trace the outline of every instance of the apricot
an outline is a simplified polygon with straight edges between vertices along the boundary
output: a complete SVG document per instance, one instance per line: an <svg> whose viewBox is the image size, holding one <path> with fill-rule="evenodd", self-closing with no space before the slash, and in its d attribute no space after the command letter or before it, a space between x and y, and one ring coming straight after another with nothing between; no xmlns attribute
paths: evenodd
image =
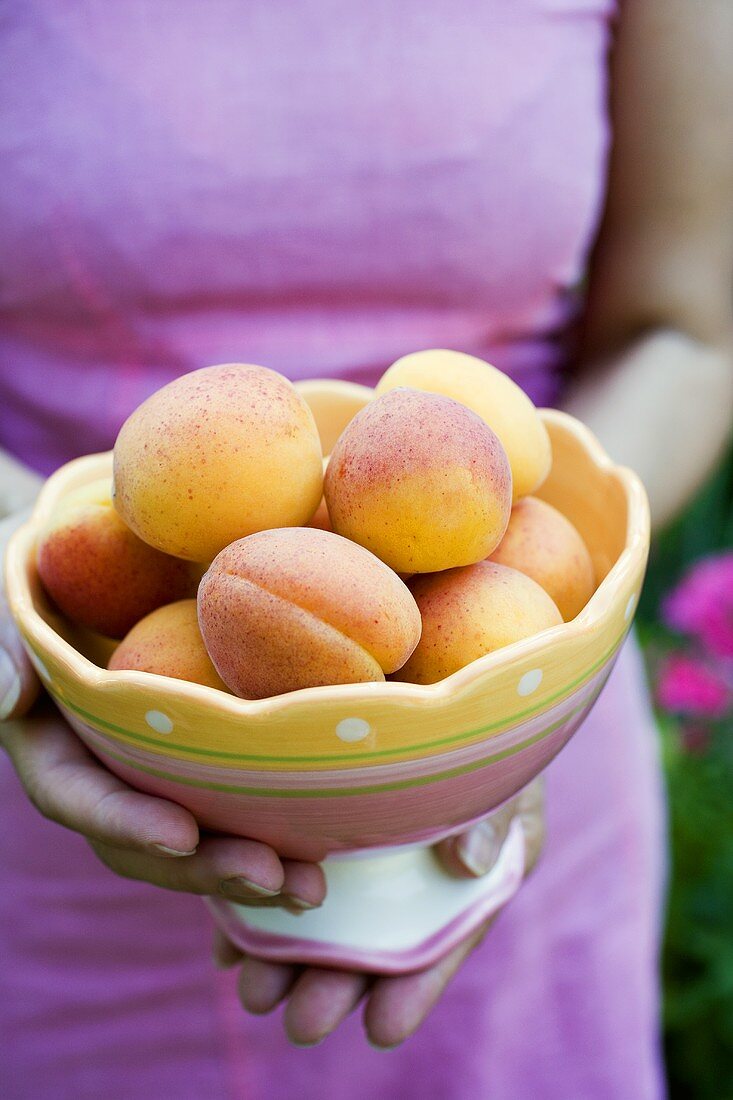
<svg viewBox="0 0 733 1100"><path fill-rule="evenodd" d="M562 623L560 612L548 594L532 579L509 567L485 561L470 566L414 579L408 584L419 608L423 625L421 640L408 661L392 678L396 680L425 684L437 682L488 653Z"/></svg>
<svg viewBox="0 0 733 1100"><path fill-rule="evenodd" d="M327 505L324 496L319 505L308 526L314 528L326 531L332 531Z"/></svg>
<svg viewBox="0 0 733 1100"><path fill-rule="evenodd" d="M165 552L194 561L210 561L226 544L261 529L306 524L315 512L322 495L322 453L317 428L310 408L288 380L274 371L254 365L230 364L197 370L180 377L156 392L127 419L118 436L114 454L115 504L123 519L143 540Z"/></svg>
<svg viewBox="0 0 733 1100"><path fill-rule="evenodd" d="M480 359L460 352L444 350L430 350L407 355L394 362L376 386L376 394L381 395L397 387L408 387L450 397L474 411L489 425L499 438L508 456L513 478L513 496L516 500L536 490L548 475L552 459L549 435L533 403L520 387L501 371Z"/></svg>
<svg viewBox="0 0 733 1100"><path fill-rule="evenodd" d="M100 479L67 494L60 502L41 532L37 549L37 569L45 590L63 614L74 623L109 637L121 638L143 617L161 605L195 594L197 577L191 564L169 556L144 543L125 525L112 504L109 479Z"/></svg>
<svg viewBox="0 0 733 1100"><path fill-rule="evenodd" d="M595 589L594 567L588 550L577 530L567 518L555 508L539 499L529 496L520 501L513 507L505 537L490 557L492 561L514 568L535 580L553 599L565 621L573 619L587 603Z"/></svg>
<svg viewBox="0 0 733 1100"><path fill-rule="evenodd" d="M333 530L367 548L398 573L430 572L473 563L489 555L504 535L511 507L511 473L507 457L496 435L475 413L449 398L406 388L390 392L365 406L349 424L334 447L325 477L325 497Z"/></svg>
<svg viewBox="0 0 733 1100"><path fill-rule="evenodd" d="M198 598L199 622L206 647L223 681L238 695L248 698L263 698L311 686L379 681L402 665L416 646L420 636L420 616L414 600L404 583L370 552L333 533L310 528L273 530L254 534L228 546L214 560L200 583Z"/></svg>
<svg viewBox="0 0 733 1100"><path fill-rule="evenodd" d="M308 524L309 527L316 528L327 531L332 531L328 510L324 496L321 500L316 511ZM323 463L323 469L324 477L328 464L329 458L324 456Z"/></svg>
<svg viewBox="0 0 733 1100"><path fill-rule="evenodd" d="M137 670L189 681L227 691L226 686L217 673L205 648L198 624L196 599L186 599L158 608L135 625L112 654L107 667L111 670Z"/></svg>

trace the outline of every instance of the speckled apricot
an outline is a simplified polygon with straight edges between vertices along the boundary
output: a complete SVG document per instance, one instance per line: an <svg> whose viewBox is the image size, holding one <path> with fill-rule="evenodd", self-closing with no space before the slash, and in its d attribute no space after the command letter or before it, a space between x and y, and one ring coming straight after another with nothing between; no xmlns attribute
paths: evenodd
<svg viewBox="0 0 733 1100"><path fill-rule="evenodd" d="M228 543L258 530L307 523L317 508L322 492L322 455L317 429L310 409L289 381L272 370L253 365L229 364L195 371L180 377L152 395L127 420L119 433L114 454L115 504L124 520L142 539L165 552L196 561L209 561Z"/></svg>
<svg viewBox="0 0 733 1100"><path fill-rule="evenodd" d="M425 684L441 680L488 653L562 623L560 612L545 591L532 579L513 569L486 560L471 566L413 579L408 585L419 607L423 625L421 640L408 661L392 678L397 680Z"/></svg>
<svg viewBox="0 0 733 1100"><path fill-rule="evenodd" d="M493 429L507 453L512 470L514 500L536 490L548 475L551 464L551 446L548 433L532 401L506 374L480 359L460 352L444 350L430 350L410 354L396 361L377 384L376 394L383 394L397 387L409 387L453 398L474 411Z"/></svg>
<svg viewBox="0 0 733 1100"><path fill-rule="evenodd" d="M334 447L325 477L325 496L333 530L369 549L398 573L429 572L472 563L489 555L503 536L511 508L511 474L507 457L495 434L476 414L452 399L411 389L398 389L368 404L350 423Z"/></svg>
<svg viewBox="0 0 733 1100"><path fill-rule="evenodd" d="M227 691L226 686L217 673L205 648L198 624L196 599L187 599L158 608L133 627L113 653L108 663L109 670L138 670L193 682Z"/></svg>
<svg viewBox="0 0 733 1100"><path fill-rule="evenodd" d="M575 527L554 507L534 497L526 497L514 506L504 538L492 555L491 560L518 570L535 580L552 597L566 622L578 615L596 589L593 565L588 549Z"/></svg>
<svg viewBox="0 0 733 1100"><path fill-rule="evenodd" d="M420 636L420 615L408 588L392 571L368 551L332 533L310 528L264 531L233 543L217 556L202 579L198 596L199 621L205 645L222 679L236 694L248 698L262 698L312 686L384 680L384 674L396 670L409 657Z"/></svg>
<svg viewBox="0 0 733 1100"><path fill-rule="evenodd" d="M164 554L142 541L126 526L113 507L109 479L101 479L68 494L53 513L40 536L37 552L38 573L46 591L65 616L75 623L112 638L123 637L136 622L161 605L195 593L197 576L191 564Z"/></svg>

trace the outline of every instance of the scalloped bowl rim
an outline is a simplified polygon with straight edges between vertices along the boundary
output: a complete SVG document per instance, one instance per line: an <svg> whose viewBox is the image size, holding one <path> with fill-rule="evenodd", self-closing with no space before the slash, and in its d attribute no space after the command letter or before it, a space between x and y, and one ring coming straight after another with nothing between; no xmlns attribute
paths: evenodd
<svg viewBox="0 0 733 1100"><path fill-rule="evenodd" d="M85 466L107 460L110 452L89 455L67 462L46 482L30 518L11 537L6 554L6 581L14 612L28 635L42 651L54 656L83 687L100 692L125 684L132 688L157 686L164 698L195 701L235 717L263 718L309 702L316 708L326 700L354 704L365 699L421 705L456 696L489 674L520 659L536 656L561 639L579 638L595 631L613 614L628 575L642 567L648 549L649 515L646 493L637 475L630 469L613 463L591 431L571 415L554 409L540 409L544 421L575 433L596 467L614 476L621 484L628 505L625 547L577 618L487 654L435 684L423 685L392 681L311 687L259 700L242 699L210 687L155 674L128 670L111 672L95 664L66 641L36 610L27 578L28 556L34 552L39 517L59 482ZM351 384L354 392L367 389Z"/></svg>

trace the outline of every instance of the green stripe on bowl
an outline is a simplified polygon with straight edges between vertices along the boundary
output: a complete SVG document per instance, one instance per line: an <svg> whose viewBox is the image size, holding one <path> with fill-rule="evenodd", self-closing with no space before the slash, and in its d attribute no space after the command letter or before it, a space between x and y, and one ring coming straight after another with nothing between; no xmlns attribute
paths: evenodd
<svg viewBox="0 0 733 1100"><path fill-rule="evenodd" d="M258 762L284 764L333 763L342 764L353 761L363 762L424 751L426 747L423 742L407 746L360 752L332 754L293 756L281 756L239 753L181 745L168 740L162 741L113 724L79 707L57 691L58 698L64 705L82 718L99 727L154 748L164 755L169 755L171 750L183 754L240 762ZM509 729L520 722L539 713L553 703L570 694L576 688L588 680L607 662L613 657L626 637L626 630L606 653L579 677L535 706L517 713L510 718L497 721L475 729L429 742L429 748L441 748L495 732L500 729Z"/></svg>
<svg viewBox="0 0 733 1100"><path fill-rule="evenodd" d="M398 791L428 785L467 774L514 755L532 746L570 721L583 709L591 707L602 690L602 685L585 702L558 722L530 738L522 744L505 749L486 758L433 775L354 788L306 788L302 789L258 788L202 781L180 776L144 765L104 748L103 753L116 761L143 773L189 787L254 797L297 798L326 798L345 797Z"/></svg>

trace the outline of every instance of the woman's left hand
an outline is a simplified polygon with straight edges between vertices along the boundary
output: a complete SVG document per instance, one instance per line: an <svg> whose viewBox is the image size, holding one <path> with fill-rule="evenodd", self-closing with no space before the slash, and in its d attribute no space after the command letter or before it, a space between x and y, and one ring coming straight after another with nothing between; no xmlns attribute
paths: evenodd
<svg viewBox="0 0 733 1100"><path fill-rule="evenodd" d="M285 965L243 955L219 930L215 933L214 958L220 967L240 966L239 995L245 1010L257 1015L267 1014L287 998L283 1022L290 1041L297 1046L314 1046L323 1040L365 999L364 1022L368 1040L375 1047L386 1049L399 1045L418 1029L466 958L481 941L495 919L497 913L430 968L404 975L386 976L326 968ZM510 802L465 833L437 845L438 854L449 872L466 876L486 875L495 862L512 821L516 816L523 826L526 850L525 874L530 872L539 857L544 837L542 780L535 780Z"/></svg>

